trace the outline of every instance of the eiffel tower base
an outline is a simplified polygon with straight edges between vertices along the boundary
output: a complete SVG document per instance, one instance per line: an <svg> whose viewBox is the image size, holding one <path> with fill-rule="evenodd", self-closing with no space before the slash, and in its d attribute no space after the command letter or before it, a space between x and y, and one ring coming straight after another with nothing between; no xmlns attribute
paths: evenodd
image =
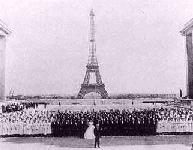
<svg viewBox="0 0 193 150"><path fill-rule="evenodd" d="M106 99L108 98L108 94L106 90L105 89L105 85L103 84L97 85L99 84L81 84L81 88L78 94L77 98L79 99L83 99L86 94L93 92L95 92L101 95L102 99Z"/></svg>

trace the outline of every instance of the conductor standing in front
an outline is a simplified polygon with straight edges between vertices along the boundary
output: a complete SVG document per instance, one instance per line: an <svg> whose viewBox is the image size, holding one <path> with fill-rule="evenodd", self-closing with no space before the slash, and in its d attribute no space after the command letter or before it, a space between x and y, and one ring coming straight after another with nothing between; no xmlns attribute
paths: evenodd
<svg viewBox="0 0 193 150"><path fill-rule="evenodd" d="M98 148L100 148L100 130L99 123L97 123L95 129L94 128L95 140L95 149L98 145Z"/></svg>

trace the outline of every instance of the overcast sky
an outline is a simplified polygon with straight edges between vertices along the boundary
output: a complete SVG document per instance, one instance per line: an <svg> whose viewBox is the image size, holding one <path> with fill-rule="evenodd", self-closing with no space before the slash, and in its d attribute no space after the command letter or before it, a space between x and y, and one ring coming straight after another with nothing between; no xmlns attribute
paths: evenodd
<svg viewBox="0 0 193 150"><path fill-rule="evenodd" d="M103 80L109 93L178 93L180 88L185 90L186 80L186 61L184 37L180 35L179 31L181 30L186 22L193 18L193 0L129 0L95 0L97 1L86 0L0 0L0 17L9 27L12 33L7 39L6 60L6 94L12 89L18 94L48 94L52 93L61 94L73 94L78 93L85 74L88 57L88 48L89 44L88 40L89 28L89 12L92 7L95 13L97 54L100 67L100 72Z"/></svg>

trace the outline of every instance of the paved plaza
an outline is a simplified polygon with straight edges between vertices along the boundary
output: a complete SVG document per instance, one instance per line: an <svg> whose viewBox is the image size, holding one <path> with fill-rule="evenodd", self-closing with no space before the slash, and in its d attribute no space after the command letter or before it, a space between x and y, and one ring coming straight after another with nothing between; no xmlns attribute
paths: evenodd
<svg viewBox="0 0 193 150"><path fill-rule="evenodd" d="M193 135L176 135L172 136L138 136L116 137L102 137L101 140L101 147L98 149L107 150L127 150L125 149L132 150L189 150L191 149L191 145L193 142ZM6 138L1 138L0 143L0 149L3 150L24 150L22 149L29 150L79 150L83 149L90 150L94 149L93 146L94 141L77 138L69 137L70 138L64 137L57 138L55 137L10 137Z"/></svg>

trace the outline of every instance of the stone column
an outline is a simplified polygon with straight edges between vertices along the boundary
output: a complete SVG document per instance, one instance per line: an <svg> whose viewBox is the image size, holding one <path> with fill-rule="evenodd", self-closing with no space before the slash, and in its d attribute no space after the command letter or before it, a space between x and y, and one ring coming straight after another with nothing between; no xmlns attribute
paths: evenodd
<svg viewBox="0 0 193 150"><path fill-rule="evenodd" d="M186 41L185 39L186 44L186 48L187 60L187 79L186 77L187 84L186 82L187 90L187 97L191 99L193 99L193 40L192 36L193 28L193 19L192 19L187 23L186 24L184 28L181 32L184 37L185 35Z"/></svg>
<svg viewBox="0 0 193 150"><path fill-rule="evenodd" d="M193 48L192 37L192 33L190 33L186 35L186 45L187 61L187 94L190 99L193 99Z"/></svg>
<svg viewBox="0 0 193 150"><path fill-rule="evenodd" d="M5 27L5 26L1 24L1 21L0 23L0 101L5 101L5 57L6 41L6 36L11 32L6 28Z"/></svg>
<svg viewBox="0 0 193 150"><path fill-rule="evenodd" d="M5 35L0 35L0 101L4 101L5 99L5 46L6 40Z"/></svg>

